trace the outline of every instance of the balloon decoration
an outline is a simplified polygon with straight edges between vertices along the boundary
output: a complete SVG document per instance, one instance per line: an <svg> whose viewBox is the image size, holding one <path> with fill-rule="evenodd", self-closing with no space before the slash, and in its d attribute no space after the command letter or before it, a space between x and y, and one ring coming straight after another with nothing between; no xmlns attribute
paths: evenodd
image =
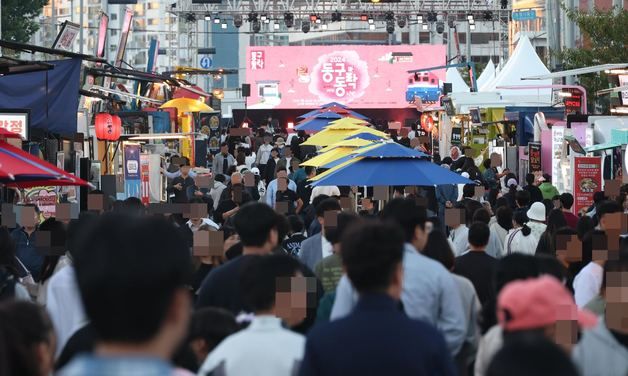
<svg viewBox="0 0 628 376"><path fill-rule="evenodd" d="M102 140L113 141L117 141L120 137L122 129L121 120L119 116L108 114L110 113L99 113L95 115L95 130L97 139Z"/></svg>

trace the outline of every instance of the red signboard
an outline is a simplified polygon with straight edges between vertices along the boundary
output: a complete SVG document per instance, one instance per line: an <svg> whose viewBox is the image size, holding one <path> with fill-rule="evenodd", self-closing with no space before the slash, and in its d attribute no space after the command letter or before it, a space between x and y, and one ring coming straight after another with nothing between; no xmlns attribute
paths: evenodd
<svg viewBox="0 0 628 376"><path fill-rule="evenodd" d="M583 208L588 207L593 204L593 196L595 192L602 190L602 162L601 157L574 157L573 168L573 180L574 211L577 213Z"/></svg>

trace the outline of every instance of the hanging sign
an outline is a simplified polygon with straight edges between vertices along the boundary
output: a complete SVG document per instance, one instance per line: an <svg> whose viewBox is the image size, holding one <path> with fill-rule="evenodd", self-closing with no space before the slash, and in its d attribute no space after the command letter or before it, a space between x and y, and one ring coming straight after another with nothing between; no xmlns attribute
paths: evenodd
<svg viewBox="0 0 628 376"><path fill-rule="evenodd" d="M541 158L541 143L535 142L529 142L528 145L529 169L530 172L542 171Z"/></svg>
<svg viewBox="0 0 628 376"><path fill-rule="evenodd" d="M584 157L576 156L573 160L573 180L574 210L576 214L583 208L588 207L593 204L593 196L595 192L602 190L602 161L601 157Z"/></svg>
<svg viewBox="0 0 628 376"><path fill-rule="evenodd" d="M124 146L124 170L125 192L126 197L135 197L140 198L140 146L135 144L128 144Z"/></svg>
<svg viewBox="0 0 628 376"><path fill-rule="evenodd" d="M461 144L462 136L462 129L458 127L454 128L452 128L451 133L451 144L454 145L459 145Z"/></svg>

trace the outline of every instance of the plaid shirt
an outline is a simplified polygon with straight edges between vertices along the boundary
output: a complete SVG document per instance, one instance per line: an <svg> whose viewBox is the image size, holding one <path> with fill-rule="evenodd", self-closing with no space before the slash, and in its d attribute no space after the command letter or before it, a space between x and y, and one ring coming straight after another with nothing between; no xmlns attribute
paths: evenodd
<svg viewBox="0 0 628 376"><path fill-rule="evenodd" d="M171 376L175 373L171 365L158 358L142 357L101 357L90 355L83 355L77 357L61 370L57 374L57 376Z"/></svg>

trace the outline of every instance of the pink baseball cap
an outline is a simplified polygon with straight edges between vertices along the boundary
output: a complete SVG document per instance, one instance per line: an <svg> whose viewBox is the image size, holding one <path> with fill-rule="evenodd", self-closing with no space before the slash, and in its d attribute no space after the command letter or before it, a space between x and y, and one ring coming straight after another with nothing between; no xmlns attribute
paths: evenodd
<svg viewBox="0 0 628 376"><path fill-rule="evenodd" d="M558 321L577 321L580 327L587 328L595 326L597 322L596 316L589 312L578 309L570 293L556 278L549 276L543 276L538 278L514 281L504 287L498 297L497 312L499 323L504 330L510 331L534 329L554 324Z"/></svg>

